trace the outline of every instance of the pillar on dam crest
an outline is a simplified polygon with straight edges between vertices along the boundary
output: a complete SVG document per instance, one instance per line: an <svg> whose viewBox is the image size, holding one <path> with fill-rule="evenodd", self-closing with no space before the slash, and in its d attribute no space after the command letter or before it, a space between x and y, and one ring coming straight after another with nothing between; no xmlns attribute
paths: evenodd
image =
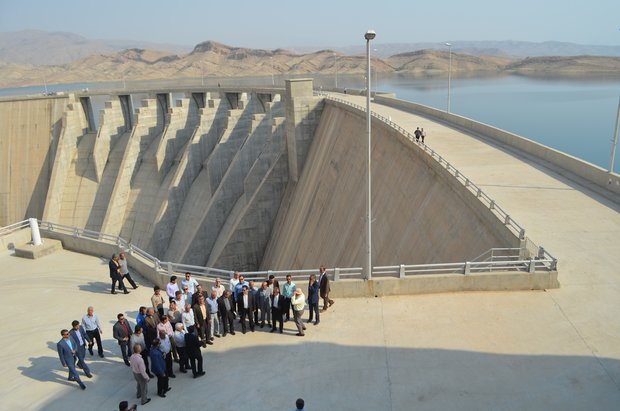
<svg viewBox="0 0 620 411"><path fill-rule="evenodd" d="M324 99L320 97L313 96L313 79L291 79L285 81L286 87L285 103L286 119L286 139L288 155L289 180L296 183L298 180L304 165L315 131L320 119L322 111Z"/></svg>

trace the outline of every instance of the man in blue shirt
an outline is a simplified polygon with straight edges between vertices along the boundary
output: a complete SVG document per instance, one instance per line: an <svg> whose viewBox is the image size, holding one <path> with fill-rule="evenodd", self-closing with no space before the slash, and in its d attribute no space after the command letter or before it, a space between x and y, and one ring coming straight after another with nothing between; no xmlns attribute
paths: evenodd
<svg viewBox="0 0 620 411"><path fill-rule="evenodd" d="M57 349L60 361L64 368L68 368L69 371L68 380L77 382L82 390L86 390L86 387L81 380L75 368L74 358L76 354L77 346L76 341L71 338L68 330L64 329L61 332L62 339L57 344Z"/></svg>
<svg viewBox="0 0 620 411"><path fill-rule="evenodd" d="M157 337L156 339L154 339L150 348L151 370L157 377L157 393L159 397L166 398L166 392L170 390L168 386L168 377L166 374L166 365L163 352L160 349L160 341Z"/></svg>
<svg viewBox="0 0 620 411"><path fill-rule="evenodd" d="M220 328L218 308L217 293L216 291L212 291L210 297L206 301L209 307L209 311L210 331L209 337L212 342L214 339L214 335L219 338L221 333ZM214 330L217 328L217 331Z"/></svg>
<svg viewBox="0 0 620 411"><path fill-rule="evenodd" d="M282 295L285 300L285 308L284 308L286 315L285 321L289 321L290 317L291 299L296 289L296 285L292 282L292 278L290 274L286 276L286 281L282 288Z"/></svg>

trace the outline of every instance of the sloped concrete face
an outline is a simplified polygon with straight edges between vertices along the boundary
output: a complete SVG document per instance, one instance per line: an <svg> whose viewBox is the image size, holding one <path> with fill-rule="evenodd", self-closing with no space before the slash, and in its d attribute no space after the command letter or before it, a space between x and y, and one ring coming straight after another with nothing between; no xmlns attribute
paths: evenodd
<svg viewBox="0 0 620 411"><path fill-rule="evenodd" d="M372 174L373 178L373 265L417 264L464 261L474 258L492 247L518 247L518 239L501 225L495 225L492 218L487 218L476 207L477 200L464 191L422 154L416 145L376 120L373 124ZM298 269L316 266L318 261L328 266L343 267L361 267L365 257L366 179L367 143L363 113L346 106L338 106L331 103L326 105L302 174L287 206L281 208L277 229L274 233L262 264L263 269Z"/></svg>

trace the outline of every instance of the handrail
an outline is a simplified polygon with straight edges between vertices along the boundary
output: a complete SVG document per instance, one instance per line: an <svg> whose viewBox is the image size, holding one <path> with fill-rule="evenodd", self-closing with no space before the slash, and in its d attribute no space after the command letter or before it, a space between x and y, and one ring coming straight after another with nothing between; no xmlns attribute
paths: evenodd
<svg viewBox="0 0 620 411"><path fill-rule="evenodd" d="M436 160L438 164L442 166L461 183L473 194L481 200L496 216L501 221L523 241L525 238L525 229L520 225L489 196L469 179L465 175L452 165L438 153L425 144L417 140L410 132L391 120L375 112L371 112L372 116L378 119L403 135L417 145L432 158ZM329 100L337 102L354 108L365 113L367 108L358 105L347 100L339 98L325 92L320 91L314 93L323 96Z"/></svg>
<svg viewBox="0 0 620 411"><path fill-rule="evenodd" d="M555 271L557 267L557 260L543 248L539 247L537 256L529 259L507 260L503 259L482 261L424 264L384 266L373 266L372 275L378 277L393 276L403 278L411 275L432 274L469 274L473 272L498 271L519 271L524 272L547 271ZM215 279L223 274L232 277L233 271L209 267L162 261L119 236L107 234L87 229L70 226L39 220L40 230L44 232L55 232L79 238L85 238L113 245L125 250L131 255L136 255L150 263L161 274L169 274L187 272L206 279ZM305 278L308 273L316 273L317 269L299 269L293 270L242 271L241 273L249 279L264 279L271 274L277 277L282 274L291 275L294 279ZM362 278L362 267L353 267L339 268L327 268L328 273L333 275L334 281L349 278ZM24 220L5 227L0 227L0 237L28 227L30 221ZM494 255L492 249L481 255L489 254ZM498 248L497 250L520 250L518 249Z"/></svg>

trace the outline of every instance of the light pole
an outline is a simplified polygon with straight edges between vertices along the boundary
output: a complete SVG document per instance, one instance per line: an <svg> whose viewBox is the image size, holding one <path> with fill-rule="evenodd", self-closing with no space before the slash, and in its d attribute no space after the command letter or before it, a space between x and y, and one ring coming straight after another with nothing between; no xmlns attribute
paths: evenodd
<svg viewBox="0 0 620 411"><path fill-rule="evenodd" d="M370 92L371 88L370 41L376 37L376 32L373 30L368 30L364 36L366 40L367 68L366 78L367 80L366 95L367 99L367 123L368 145L367 176L368 182L367 215L367 260L366 279L369 280L372 278L372 220L371 197L371 115L371 110L370 106L371 96Z"/></svg>
<svg viewBox="0 0 620 411"><path fill-rule="evenodd" d="M609 170L609 174L612 174L614 170L614 164L616 148L618 139L618 135L620 126L620 99L619 99L617 115L614 132L614 136L612 140L611 154L610 161Z"/></svg>
<svg viewBox="0 0 620 411"><path fill-rule="evenodd" d="M335 76L335 87L337 90L338 86L338 72L337 59L337 55L334 51L333 55L334 57Z"/></svg>
<svg viewBox="0 0 620 411"><path fill-rule="evenodd" d="M450 113L451 93L451 50L452 44L450 43L445 43L446 47L447 45L449 49L449 67L448 88L448 94L447 109L447 113Z"/></svg>
<svg viewBox="0 0 620 411"><path fill-rule="evenodd" d="M274 66L273 57L270 57L271 63L271 70L272 86L275 86L274 71Z"/></svg>

